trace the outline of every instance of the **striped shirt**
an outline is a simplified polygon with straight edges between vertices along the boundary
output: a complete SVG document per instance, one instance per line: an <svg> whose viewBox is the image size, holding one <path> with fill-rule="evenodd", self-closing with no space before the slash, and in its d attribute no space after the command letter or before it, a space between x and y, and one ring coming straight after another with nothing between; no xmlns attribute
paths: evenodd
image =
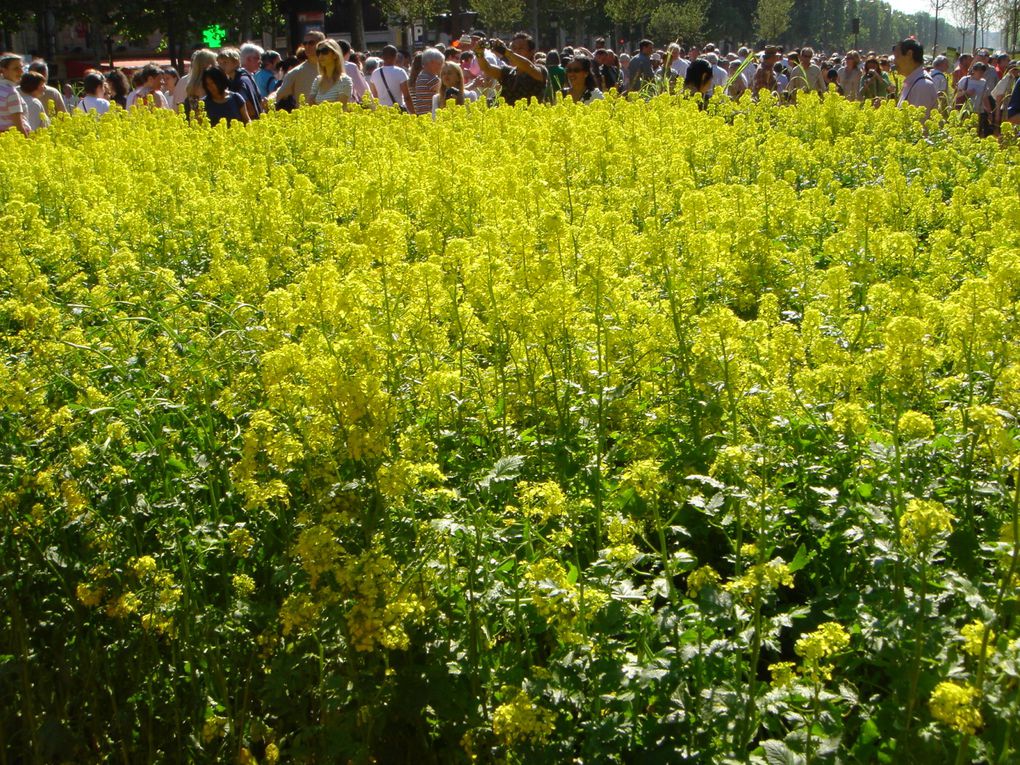
<svg viewBox="0 0 1020 765"><path fill-rule="evenodd" d="M415 115L431 115L432 97L436 92L436 87L439 80L437 75L423 71L419 73L412 91Z"/></svg>
<svg viewBox="0 0 1020 765"><path fill-rule="evenodd" d="M24 101L15 84L5 78L0 77L0 133L16 127L19 123L24 126L23 132L28 133L27 109Z"/></svg>

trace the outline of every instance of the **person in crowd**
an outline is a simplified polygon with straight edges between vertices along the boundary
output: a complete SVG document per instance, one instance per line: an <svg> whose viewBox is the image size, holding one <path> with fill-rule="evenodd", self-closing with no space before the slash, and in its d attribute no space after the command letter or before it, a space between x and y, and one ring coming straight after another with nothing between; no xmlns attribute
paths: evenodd
<svg viewBox="0 0 1020 765"><path fill-rule="evenodd" d="M971 66L970 72L960 80L956 93L957 104L969 106L972 113L978 114L978 135L983 138L992 134L990 116L992 109L991 97L985 79L987 64L976 60Z"/></svg>
<svg viewBox="0 0 1020 765"><path fill-rule="evenodd" d="M752 96L757 99L762 91L772 92L778 90L778 82L775 72L775 64L779 62L780 52L777 46L767 45L761 55L761 59L751 86Z"/></svg>
<svg viewBox="0 0 1020 765"><path fill-rule="evenodd" d="M32 71L27 71L22 76L20 83L20 92L26 107L26 114L31 132L36 131L49 126L50 120L45 107L41 99L43 95L46 81L40 73Z"/></svg>
<svg viewBox="0 0 1020 765"><path fill-rule="evenodd" d="M1007 106L1006 118L1012 125L1020 125L1020 77L1014 85L1013 91Z"/></svg>
<svg viewBox="0 0 1020 765"><path fill-rule="evenodd" d="M678 80L683 81L690 62L686 58L681 47L676 43L671 43L667 49L667 56L669 68L669 75L672 81Z"/></svg>
<svg viewBox="0 0 1020 765"><path fill-rule="evenodd" d="M685 76L684 85L684 90L691 94L698 94L701 98L699 105L703 110L712 94L713 82L712 68L708 61L701 57L692 61Z"/></svg>
<svg viewBox="0 0 1020 765"><path fill-rule="evenodd" d="M72 86L69 82L65 82L61 87L61 93L66 106L68 107L69 112L73 112L79 101L79 99Z"/></svg>
<svg viewBox="0 0 1020 765"><path fill-rule="evenodd" d="M639 42L638 53L632 57L628 67L628 92L638 92L646 83L654 81L654 72L651 57L655 44L649 39L643 39Z"/></svg>
<svg viewBox="0 0 1020 765"><path fill-rule="evenodd" d="M111 69L106 75L106 80L109 100L122 108L127 109L127 96L129 95L131 88L127 77L121 69Z"/></svg>
<svg viewBox="0 0 1020 765"><path fill-rule="evenodd" d="M947 106L949 97L949 61L947 57L943 55L939 55L933 59L931 68L929 74L935 86L936 90L938 106L940 110L944 110Z"/></svg>
<svg viewBox="0 0 1020 765"><path fill-rule="evenodd" d="M163 109L170 109L170 105L161 89L161 82L162 70L156 65L151 63L144 66L136 75L138 85L127 95L126 106L128 110L145 105Z"/></svg>
<svg viewBox="0 0 1020 765"><path fill-rule="evenodd" d="M504 58L506 63L499 67L493 66L484 56L484 49L479 46L475 49L483 74L501 84L501 95L510 107L520 100L527 101L532 98L541 101L545 99L549 74L544 67L533 62L537 44L529 34L520 31L514 35L508 47L498 40L490 41L491 48L498 55Z"/></svg>
<svg viewBox="0 0 1020 765"><path fill-rule="evenodd" d="M585 55L575 55L565 68L567 85L563 92L564 96L575 102L589 104L593 101L603 99L604 95L597 85L592 60Z"/></svg>
<svg viewBox="0 0 1020 765"><path fill-rule="evenodd" d="M190 115L197 111L199 102L205 95L201 77L203 72L216 64L216 53L209 49L200 49L193 52L191 59L189 73L180 79L185 88L182 95L180 91L180 82L175 90L175 103L178 107L183 103L186 115Z"/></svg>
<svg viewBox="0 0 1020 765"><path fill-rule="evenodd" d="M68 112L67 107L59 90L49 85L49 72L47 62L41 59L36 59L29 64L28 71L37 73L43 76L45 83L43 97L40 99L43 103L45 110L49 111L51 107L57 112Z"/></svg>
<svg viewBox="0 0 1020 765"><path fill-rule="evenodd" d="M951 75L952 90L955 92L961 79L967 75L973 62L973 56L968 53L962 53L957 60L957 64Z"/></svg>
<svg viewBox="0 0 1020 765"><path fill-rule="evenodd" d="M238 50L240 66L253 78L260 71L261 65L261 57L265 52L263 48L254 42L249 41L242 44Z"/></svg>
<svg viewBox="0 0 1020 765"><path fill-rule="evenodd" d="M353 89L352 95L354 103L360 103L366 94L370 93L368 82L358 64L356 56L352 56L351 44L344 40L340 40L338 44L342 52L344 63L345 72L352 81Z"/></svg>
<svg viewBox="0 0 1020 765"><path fill-rule="evenodd" d="M266 99L279 87L280 81L276 75L277 68L281 61L281 55L276 50L265 50L261 56L259 69L253 75L258 92L261 98Z"/></svg>
<svg viewBox="0 0 1020 765"><path fill-rule="evenodd" d="M556 50L550 50L547 55L545 64L549 77L549 85L552 93L558 93L564 88L566 81L566 75L564 66L562 64L559 52Z"/></svg>
<svg viewBox="0 0 1020 765"><path fill-rule="evenodd" d="M369 81L372 94L382 106L389 107L395 106L407 112L411 98L408 82L408 73L402 68L396 65L398 51L394 45L386 45L381 52L381 64L372 74Z"/></svg>
<svg viewBox="0 0 1020 765"><path fill-rule="evenodd" d="M906 104L925 108L925 119L938 105L938 92L935 84L924 68L924 48L916 39L908 38L896 44L892 50L897 73L903 78L897 101L898 107Z"/></svg>
<svg viewBox="0 0 1020 765"><path fill-rule="evenodd" d="M412 92L413 104L413 113L420 116L430 114L431 110L432 97L435 93L439 82L439 74L445 61L445 57L442 52L436 48L426 48L421 55L421 67L414 81L414 88Z"/></svg>
<svg viewBox="0 0 1020 765"><path fill-rule="evenodd" d="M838 70L838 79L840 90L847 99L855 101L860 100L860 85L863 73L861 65L861 54L855 50L851 50L846 55L844 63Z"/></svg>
<svg viewBox="0 0 1020 765"><path fill-rule="evenodd" d="M424 51L419 51L414 54L411 60L409 69L408 80L409 91L411 95L411 100L408 104L409 113L417 114L415 105L417 81L423 70L423 59ZM434 87L434 81L431 86Z"/></svg>
<svg viewBox="0 0 1020 765"><path fill-rule="evenodd" d="M2 53L0 57L0 134L9 130L17 130L27 137L31 132L27 117L27 107L19 91L18 85L24 72L24 64L20 55L12 53Z"/></svg>
<svg viewBox="0 0 1020 765"><path fill-rule="evenodd" d="M204 70L201 74L201 83L206 95L203 98L206 117L209 121L210 126L215 127L220 121L225 120L229 123L236 120L248 125L251 119L244 97L230 89L230 79L221 67L214 65Z"/></svg>
<svg viewBox="0 0 1020 765"><path fill-rule="evenodd" d="M362 72L369 84L369 87L371 91L371 79L372 75L381 64L381 58L374 56L367 56L362 65ZM455 62L459 64L459 54L457 54Z"/></svg>
<svg viewBox="0 0 1020 765"><path fill-rule="evenodd" d="M346 106L351 100L353 89L353 83L349 75L345 72L343 55L340 45L332 39L324 39L315 47L315 54L317 59L319 75L312 85L312 91L308 101L311 106L329 102L338 102Z"/></svg>
<svg viewBox="0 0 1020 765"><path fill-rule="evenodd" d="M612 60L606 48L597 48L594 52L594 61L593 74L596 80L598 87L604 92L614 88L621 88L622 86L620 70L612 65Z"/></svg>
<svg viewBox="0 0 1020 765"><path fill-rule="evenodd" d="M738 100L748 89L748 84L742 74L737 74L742 64L741 60L736 59L729 62L728 74L729 74L727 94L731 99Z"/></svg>
<svg viewBox="0 0 1020 765"><path fill-rule="evenodd" d="M713 88L719 87L725 89L729 76L728 71L719 65L719 58L716 52L711 52L704 55L706 59L712 67L713 73Z"/></svg>
<svg viewBox="0 0 1020 765"><path fill-rule="evenodd" d="M171 66L161 68L160 88L168 103L171 109L174 107L174 94L181 78L179 74L175 68Z"/></svg>
<svg viewBox="0 0 1020 765"><path fill-rule="evenodd" d="M93 112L98 116L105 114L109 111L111 104L104 96L105 80L101 74L93 71L86 74L83 84L84 90L84 95L78 103L76 110L85 113Z"/></svg>
<svg viewBox="0 0 1020 765"><path fill-rule="evenodd" d="M860 87L859 99L876 107L880 105L881 100L886 98L889 93L889 85L884 77L877 57L871 56L865 60Z"/></svg>
<svg viewBox="0 0 1020 765"><path fill-rule="evenodd" d="M463 71L458 62L445 61L441 68L435 94L433 96L431 108L431 113L434 117L437 109L445 108L449 103L454 103L459 106L478 99L478 93L466 89Z"/></svg>
<svg viewBox="0 0 1020 765"><path fill-rule="evenodd" d="M274 100L278 109L289 111L299 106L303 98L306 103L310 97L313 83L318 76L318 68L315 54L316 46L326 38L321 31L313 30L305 33L302 39L302 51L306 57L304 61L290 69L284 76L281 84L274 94Z"/></svg>
<svg viewBox="0 0 1020 765"><path fill-rule="evenodd" d="M230 82L230 89L239 94L245 99L249 117L256 119L263 113L262 99L258 93L258 89L252 76L248 70L241 66L241 53L238 48L230 47L224 47L217 53L217 64L227 76ZM249 50L249 58L254 54ZM262 49L254 46L261 53Z"/></svg>
<svg viewBox="0 0 1020 765"><path fill-rule="evenodd" d="M998 117L999 124L1007 120L1006 109L1009 99L1017 82L1019 69L1017 61L1012 61L1007 64L998 82L991 92L992 97Z"/></svg>

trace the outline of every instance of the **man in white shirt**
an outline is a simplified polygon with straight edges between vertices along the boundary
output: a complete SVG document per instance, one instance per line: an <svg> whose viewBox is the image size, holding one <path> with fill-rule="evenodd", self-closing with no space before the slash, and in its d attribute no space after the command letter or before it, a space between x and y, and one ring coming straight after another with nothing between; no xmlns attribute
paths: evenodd
<svg viewBox="0 0 1020 765"><path fill-rule="evenodd" d="M717 87L725 88L730 75L727 70L719 66L718 56L715 52L705 53L704 58L709 62L712 67L713 81L713 89Z"/></svg>
<svg viewBox="0 0 1020 765"><path fill-rule="evenodd" d="M925 108L925 120L937 106L938 95L936 86L923 67L924 55L924 48L916 39L908 38L894 46L893 53L896 70L904 78L897 106L901 107L906 104Z"/></svg>
<svg viewBox="0 0 1020 765"><path fill-rule="evenodd" d="M408 83L408 73L400 67L396 66L396 61L398 52L395 46L386 44L381 53L382 64L372 73L369 84L373 95L383 107L391 107L395 105L407 109L407 105L411 99Z"/></svg>
<svg viewBox="0 0 1020 765"><path fill-rule="evenodd" d="M127 111L148 101L157 108L167 109L171 108L160 87L161 69L154 64L148 64L139 72L140 86L127 95L126 104Z"/></svg>

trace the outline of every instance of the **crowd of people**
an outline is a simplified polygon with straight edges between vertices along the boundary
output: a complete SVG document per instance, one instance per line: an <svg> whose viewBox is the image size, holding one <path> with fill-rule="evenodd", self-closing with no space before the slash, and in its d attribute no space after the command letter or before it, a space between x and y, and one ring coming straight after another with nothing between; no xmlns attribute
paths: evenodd
<svg viewBox="0 0 1020 765"><path fill-rule="evenodd" d="M122 70L88 71L77 93L66 84L63 93L50 85L46 62L37 60L26 66L20 54L0 54L0 132L15 129L27 135L48 125L51 114L62 111L103 114L113 107L181 109L192 119L249 123L270 109L290 110L330 102L370 108L395 108L412 115L435 115L439 109L466 105L483 98L493 104L498 97L510 105L525 99L554 103L559 97L586 104L603 98L609 92L651 94L681 90L702 95L703 106L711 98L759 98L764 90L789 103L806 94L836 91L848 99L877 106L887 99L932 111L967 110L977 114L980 135L995 135L1004 120L1020 125L1020 63L1007 54L983 49L959 57L954 64L944 55L926 59L923 46L913 38L902 40L887 55L871 52L819 53L808 47L789 50L769 45L756 53L744 47L725 54L713 45L683 47L676 42L660 49L650 40L641 40L634 52L617 54L598 38L593 48L568 46L559 50L539 51L530 34L518 33L508 43L476 33L464 35L449 46L437 45L412 54L388 44L375 55L357 53L345 40L332 40L319 31L308 31L295 55L287 57L251 42L235 47L196 50L183 77L175 69L149 64L138 69L130 80Z"/></svg>

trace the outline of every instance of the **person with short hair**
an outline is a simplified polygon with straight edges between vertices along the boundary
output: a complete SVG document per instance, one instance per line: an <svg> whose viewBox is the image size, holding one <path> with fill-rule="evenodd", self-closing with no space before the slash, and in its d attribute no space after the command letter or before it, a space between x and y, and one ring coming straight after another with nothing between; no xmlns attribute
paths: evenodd
<svg viewBox="0 0 1020 765"><path fill-rule="evenodd" d="M302 39L302 50L306 56L304 61L286 72L279 87L273 95L276 107L282 110L290 110L299 106L302 98L307 102L311 94L311 90L315 80L318 76L318 68L315 53L316 46L326 38L322 31L312 30L305 33Z"/></svg>
<svg viewBox="0 0 1020 765"><path fill-rule="evenodd" d="M252 75L241 64L241 53L238 48L230 47L222 47L217 54L217 64L224 72L230 81L230 89L234 92L239 94L245 99L247 111L251 119L257 119L263 112L262 100ZM249 48L249 60L253 54ZM254 46L261 53L262 49Z"/></svg>
<svg viewBox="0 0 1020 765"><path fill-rule="evenodd" d="M244 124L249 124L251 119L244 97L230 89L230 80L226 73L218 66L214 65L204 70L201 74L201 83L206 95L203 97L204 111L211 127L215 127L219 122L225 119L228 124L236 119Z"/></svg>
<svg viewBox="0 0 1020 765"><path fill-rule="evenodd" d="M276 76L276 69L281 60L281 56L276 50L265 50L260 57L260 68L254 73L253 77L260 96L265 99L279 87L280 81Z"/></svg>
<svg viewBox="0 0 1020 765"><path fill-rule="evenodd" d="M414 81L414 88L412 94L412 101L413 113L419 116L431 114L432 97L436 91L439 80L439 74L445 61L445 55L438 48L430 47L422 51L419 70Z"/></svg>
<svg viewBox="0 0 1020 765"><path fill-rule="evenodd" d="M352 82L353 89L352 94L352 100L357 103L360 103L366 94L370 92L369 84L357 62L352 55L352 49L350 43L341 39L338 43L343 57L345 72Z"/></svg>
<svg viewBox="0 0 1020 765"><path fill-rule="evenodd" d="M402 68L396 65L398 51L394 45L386 45L381 52L381 63L370 76L369 83L372 94L382 106L389 107L396 106L408 111L411 98L408 82L408 73Z"/></svg>
<svg viewBox="0 0 1020 765"><path fill-rule="evenodd" d="M50 125L50 120L45 108L41 99L46 81L39 72L27 71L22 76L19 89L26 106L26 113L30 130L34 132Z"/></svg>
<svg viewBox="0 0 1020 765"><path fill-rule="evenodd" d="M483 74L501 84L501 95L507 105L512 106L519 101L527 101L533 98L540 102L544 101L547 93L548 73L544 66L535 63L536 44L532 36L524 32L517 32L507 46L500 40L490 40L490 47L496 55L503 57L505 63L498 67L492 65L485 56L485 51L480 41L475 49Z"/></svg>
<svg viewBox="0 0 1020 765"><path fill-rule="evenodd" d="M261 69L261 60L265 50L254 42L249 41L242 44L238 49L241 67L253 77Z"/></svg>
<svg viewBox="0 0 1020 765"><path fill-rule="evenodd" d="M97 116L101 116L109 111L111 102L104 97L105 78L99 73L94 71L86 74L84 81L84 94L75 109L84 113L93 113Z"/></svg>
<svg viewBox="0 0 1020 765"><path fill-rule="evenodd" d="M12 53L3 53L0 57L0 134L9 130L17 130L27 137L31 131L27 118L27 106L18 89L18 85L24 72L24 64L20 55Z"/></svg>
<svg viewBox="0 0 1020 765"><path fill-rule="evenodd" d="M49 85L49 74L48 65L46 61L42 59L35 59L28 65L28 71L38 73L42 75L45 81L43 98L40 99L48 112L50 103L57 112L67 112L68 110L62 95L56 88Z"/></svg>
<svg viewBox="0 0 1020 765"><path fill-rule="evenodd" d="M648 39L642 39L639 43L637 54L632 57L628 67L628 92L635 92L640 91L644 84L654 80L654 71L651 58L655 43Z"/></svg>
<svg viewBox="0 0 1020 765"><path fill-rule="evenodd" d="M167 109L171 108L160 88L161 69L157 65L150 63L143 67L136 75L138 84L128 95L125 108L130 110L144 104L148 104L156 108Z"/></svg>
<svg viewBox="0 0 1020 765"><path fill-rule="evenodd" d="M980 61L976 61L972 64L969 74L961 79L957 87L957 103L961 105L969 104L972 112L978 115L978 137L986 137L992 134L990 112L991 114L991 98L985 80L987 65Z"/></svg>

